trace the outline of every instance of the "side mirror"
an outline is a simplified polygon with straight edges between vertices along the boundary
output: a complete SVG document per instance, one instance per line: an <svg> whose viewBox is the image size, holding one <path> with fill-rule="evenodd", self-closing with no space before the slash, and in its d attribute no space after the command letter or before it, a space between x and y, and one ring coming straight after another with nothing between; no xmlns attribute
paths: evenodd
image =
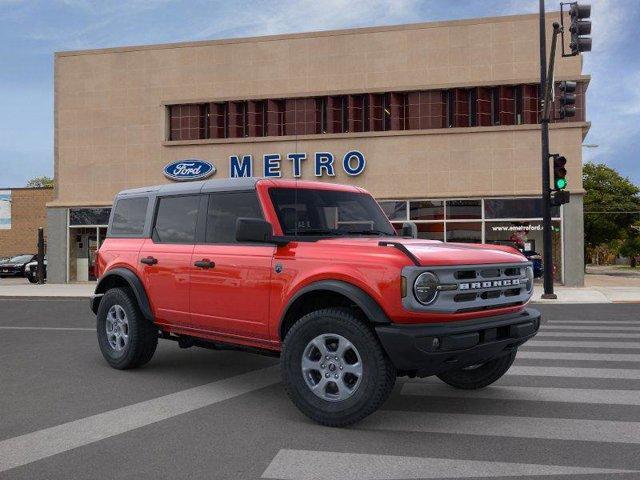
<svg viewBox="0 0 640 480"><path fill-rule="evenodd" d="M402 237L418 238L418 234L417 225L413 222L404 222L402 226L401 235Z"/></svg>
<svg viewBox="0 0 640 480"><path fill-rule="evenodd" d="M256 218L247 218L239 217L236 221L236 241L241 242L272 243L278 245L284 245L288 242L279 237L274 237L273 234L272 225L268 222L262 219Z"/></svg>

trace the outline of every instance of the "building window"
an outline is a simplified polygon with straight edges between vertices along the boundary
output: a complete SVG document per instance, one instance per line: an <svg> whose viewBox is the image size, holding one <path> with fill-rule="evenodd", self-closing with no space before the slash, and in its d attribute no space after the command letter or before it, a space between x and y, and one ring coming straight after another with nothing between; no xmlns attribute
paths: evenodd
<svg viewBox="0 0 640 480"><path fill-rule="evenodd" d="M480 200L446 200L446 220L472 219L478 219L482 218L482 209Z"/></svg>
<svg viewBox="0 0 640 480"><path fill-rule="evenodd" d="M539 123L539 116L538 114L540 109L539 102L538 85L522 85L522 119L524 124L535 124Z"/></svg>
<svg viewBox="0 0 640 480"><path fill-rule="evenodd" d="M170 123L170 140L195 140L205 138L205 111L204 104L185 104L183 105L173 105L169 107Z"/></svg>
<svg viewBox="0 0 640 480"><path fill-rule="evenodd" d="M368 95L349 95L347 102L347 132L363 132L368 130L368 114L369 110L368 99Z"/></svg>
<svg viewBox="0 0 640 480"><path fill-rule="evenodd" d="M476 89L476 119L475 126L489 126L493 125L492 108L492 89L480 87Z"/></svg>
<svg viewBox="0 0 640 480"><path fill-rule="evenodd" d="M446 241L449 242L474 243L482 243L482 222L448 222L446 226Z"/></svg>
<svg viewBox="0 0 640 480"><path fill-rule="evenodd" d="M285 100L267 100L266 121L267 136L281 136L285 134Z"/></svg>
<svg viewBox="0 0 640 480"><path fill-rule="evenodd" d="M248 137L261 137L265 135L266 131L266 101L249 101L247 104L247 125L246 129Z"/></svg>
<svg viewBox="0 0 640 480"><path fill-rule="evenodd" d="M420 129L447 128L447 96L445 91L439 90L434 91L425 91L411 92L407 94L407 101L406 128L411 130Z"/></svg>
<svg viewBox="0 0 640 480"><path fill-rule="evenodd" d="M95 226L103 226L108 224L111 211L111 208L71 208L69 211L69 226L86 226L90 225Z"/></svg>
<svg viewBox="0 0 640 480"><path fill-rule="evenodd" d="M445 229L443 222L436 222L434 223L418 223L417 226L418 234L418 238L423 239L445 241L444 233Z"/></svg>
<svg viewBox="0 0 640 480"><path fill-rule="evenodd" d="M343 133L347 130L348 106L347 96L329 96L326 101L327 109L327 133Z"/></svg>
<svg viewBox="0 0 640 480"><path fill-rule="evenodd" d="M227 103L208 103L208 130L209 134L208 138L227 138Z"/></svg>
<svg viewBox="0 0 640 480"><path fill-rule="evenodd" d="M406 220L407 218L407 201L383 201L379 202L384 212L391 221Z"/></svg>
<svg viewBox="0 0 640 480"><path fill-rule="evenodd" d="M538 218L542 217L542 200L539 198L517 198L513 199L484 199L485 219L496 219L500 218L507 219L523 219ZM560 217L560 211L559 207L552 207L552 217Z"/></svg>
<svg viewBox="0 0 640 480"><path fill-rule="evenodd" d="M285 100L285 114L284 116L285 122L284 135L308 135L320 133L320 120L319 113L317 109L318 106L315 98L298 98L296 99L289 99Z"/></svg>
<svg viewBox="0 0 640 480"><path fill-rule="evenodd" d="M412 201L409 203L410 207L410 220L440 220L444 219L444 201Z"/></svg>
<svg viewBox="0 0 640 480"><path fill-rule="evenodd" d="M374 131L391 131L448 128L499 126L539 123L540 99L539 87L535 83L492 87L461 88L405 92L368 93L308 98L249 100L172 105L168 106L169 122L168 138L172 141L273 136L348 133ZM572 122L586 120L585 102L586 82L578 82L576 94L576 116L559 120L559 92L556 92L554 121Z"/></svg>

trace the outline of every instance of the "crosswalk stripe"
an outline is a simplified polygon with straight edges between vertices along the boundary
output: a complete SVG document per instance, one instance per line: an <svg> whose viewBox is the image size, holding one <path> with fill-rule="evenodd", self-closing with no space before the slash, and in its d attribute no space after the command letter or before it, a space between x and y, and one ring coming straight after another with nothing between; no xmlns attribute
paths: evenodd
<svg viewBox="0 0 640 480"><path fill-rule="evenodd" d="M604 327L601 325L552 325L545 324L540 327L541 331L549 330L558 330L562 331L579 330L595 330L597 331L604 330L608 332L614 330L612 331L629 332L640 332L640 327L630 327L622 325L612 325L609 327Z"/></svg>
<svg viewBox="0 0 640 480"><path fill-rule="evenodd" d="M525 359L569 360L606 361L629 362L640 362L640 354L620 354L598 353L564 352L534 351L521 348L518 353L518 358Z"/></svg>
<svg viewBox="0 0 640 480"><path fill-rule="evenodd" d="M412 382L403 384L401 395L447 397L477 398L490 399L527 401L602 404L633 405L640 405L640 391L626 390L608 390L561 388L548 388L524 386L493 386L489 388L480 390L460 390L441 384Z"/></svg>
<svg viewBox="0 0 640 480"><path fill-rule="evenodd" d="M592 320L550 320L546 322L546 324L553 325L562 325L585 324L593 324L606 326L623 325L640 326L640 319L635 321L622 321Z"/></svg>
<svg viewBox="0 0 640 480"><path fill-rule="evenodd" d="M536 338L545 337L559 337L582 338L589 338L610 339L614 338L631 339L640 339L640 333L616 333L606 332L602 333L594 332L582 332L544 331L539 331L536 336Z"/></svg>
<svg viewBox="0 0 640 480"><path fill-rule="evenodd" d="M640 327L620 326L582 325L578 326L579 325L552 325L544 324L539 328L543 331L555 330L562 331L570 331L574 330L583 331L620 331L621 333L630 332L640 332Z"/></svg>
<svg viewBox="0 0 640 480"><path fill-rule="evenodd" d="M521 477L528 476L632 473L636 471L569 466L531 464L420 457L301 450L283 449L278 452L262 475L263 479L282 480L384 480L411 479L472 478L483 477Z"/></svg>
<svg viewBox="0 0 640 480"><path fill-rule="evenodd" d="M66 423L5 440L0 441L0 472L33 462L76 448L139 428L232 398L280 382L279 367L268 367L156 398Z"/></svg>
<svg viewBox="0 0 640 480"><path fill-rule="evenodd" d="M527 343L528 346L551 347L572 347L595 348L626 349L640 348L640 342L624 342L618 341L614 342L600 341L572 341L560 340L556 341L550 340L532 340Z"/></svg>
<svg viewBox="0 0 640 480"><path fill-rule="evenodd" d="M640 423L636 422L597 420L489 415L457 414L436 412L379 411L360 424L363 429L413 432L438 433L463 435L530 438L598 442L606 442L630 444L640 444Z"/></svg>
<svg viewBox="0 0 640 480"><path fill-rule="evenodd" d="M624 379L640 380L640 370L634 369L618 369L596 368L586 368L578 367L572 368L537 366L511 366L506 375L511 376L532 376L555 377L584 378Z"/></svg>

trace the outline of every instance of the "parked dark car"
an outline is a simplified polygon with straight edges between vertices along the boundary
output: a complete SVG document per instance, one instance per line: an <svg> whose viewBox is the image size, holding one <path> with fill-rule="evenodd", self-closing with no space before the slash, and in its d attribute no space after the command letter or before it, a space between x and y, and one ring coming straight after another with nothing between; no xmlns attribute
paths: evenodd
<svg viewBox="0 0 640 480"><path fill-rule="evenodd" d="M543 266L543 262L542 255L535 251L531 250L522 251L523 255L529 260L531 261L533 268L534 274L534 278L538 278L542 277L544 269Z"/></svg>
<svg viewBox="0 0 640 480"><path fill-rule="evenodd" d="M24 277L25 273L25 266L30 262L36 259L36 254L20 254L15 256L4 262L0 263L0 278L9 277Z"/></svg>

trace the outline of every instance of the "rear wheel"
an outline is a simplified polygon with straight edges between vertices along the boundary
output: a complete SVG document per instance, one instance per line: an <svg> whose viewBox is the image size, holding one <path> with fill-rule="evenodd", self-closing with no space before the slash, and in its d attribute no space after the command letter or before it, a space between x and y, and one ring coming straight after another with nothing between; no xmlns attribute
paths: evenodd
<svg viewBox="0 0 640 480"><path fill-rule="evenodd" d="M154 324L145 318L127 290L120 288L114 288L107 291L100 302L97 315L97 333L99 346L104 357L113 368L120 369L129 369L139 367L149 362L155 352L158 341L158 329Z"/></svg>
<svg viewBox="0 0 640 480"><path fill-rule="evenodd" d="M493 359L484 363L470 366L459 369L446 372L437 375L440 380L456 388L469 390L480 389L492 384L504 375L509 369L513 363L517 353L515 349L512 353Z"/></svg>
<svg viewBox="0 0 640 480"><path fill-rule="evenodd" d="M284 341L281 359L283 379L287 393L300 411L313 420L323 425L339 427L357 422L375 411L388 397L395 383L396 371L370 328L353 314L349 309L329 308L309 313L299 320L288 332Z"/></svg>

